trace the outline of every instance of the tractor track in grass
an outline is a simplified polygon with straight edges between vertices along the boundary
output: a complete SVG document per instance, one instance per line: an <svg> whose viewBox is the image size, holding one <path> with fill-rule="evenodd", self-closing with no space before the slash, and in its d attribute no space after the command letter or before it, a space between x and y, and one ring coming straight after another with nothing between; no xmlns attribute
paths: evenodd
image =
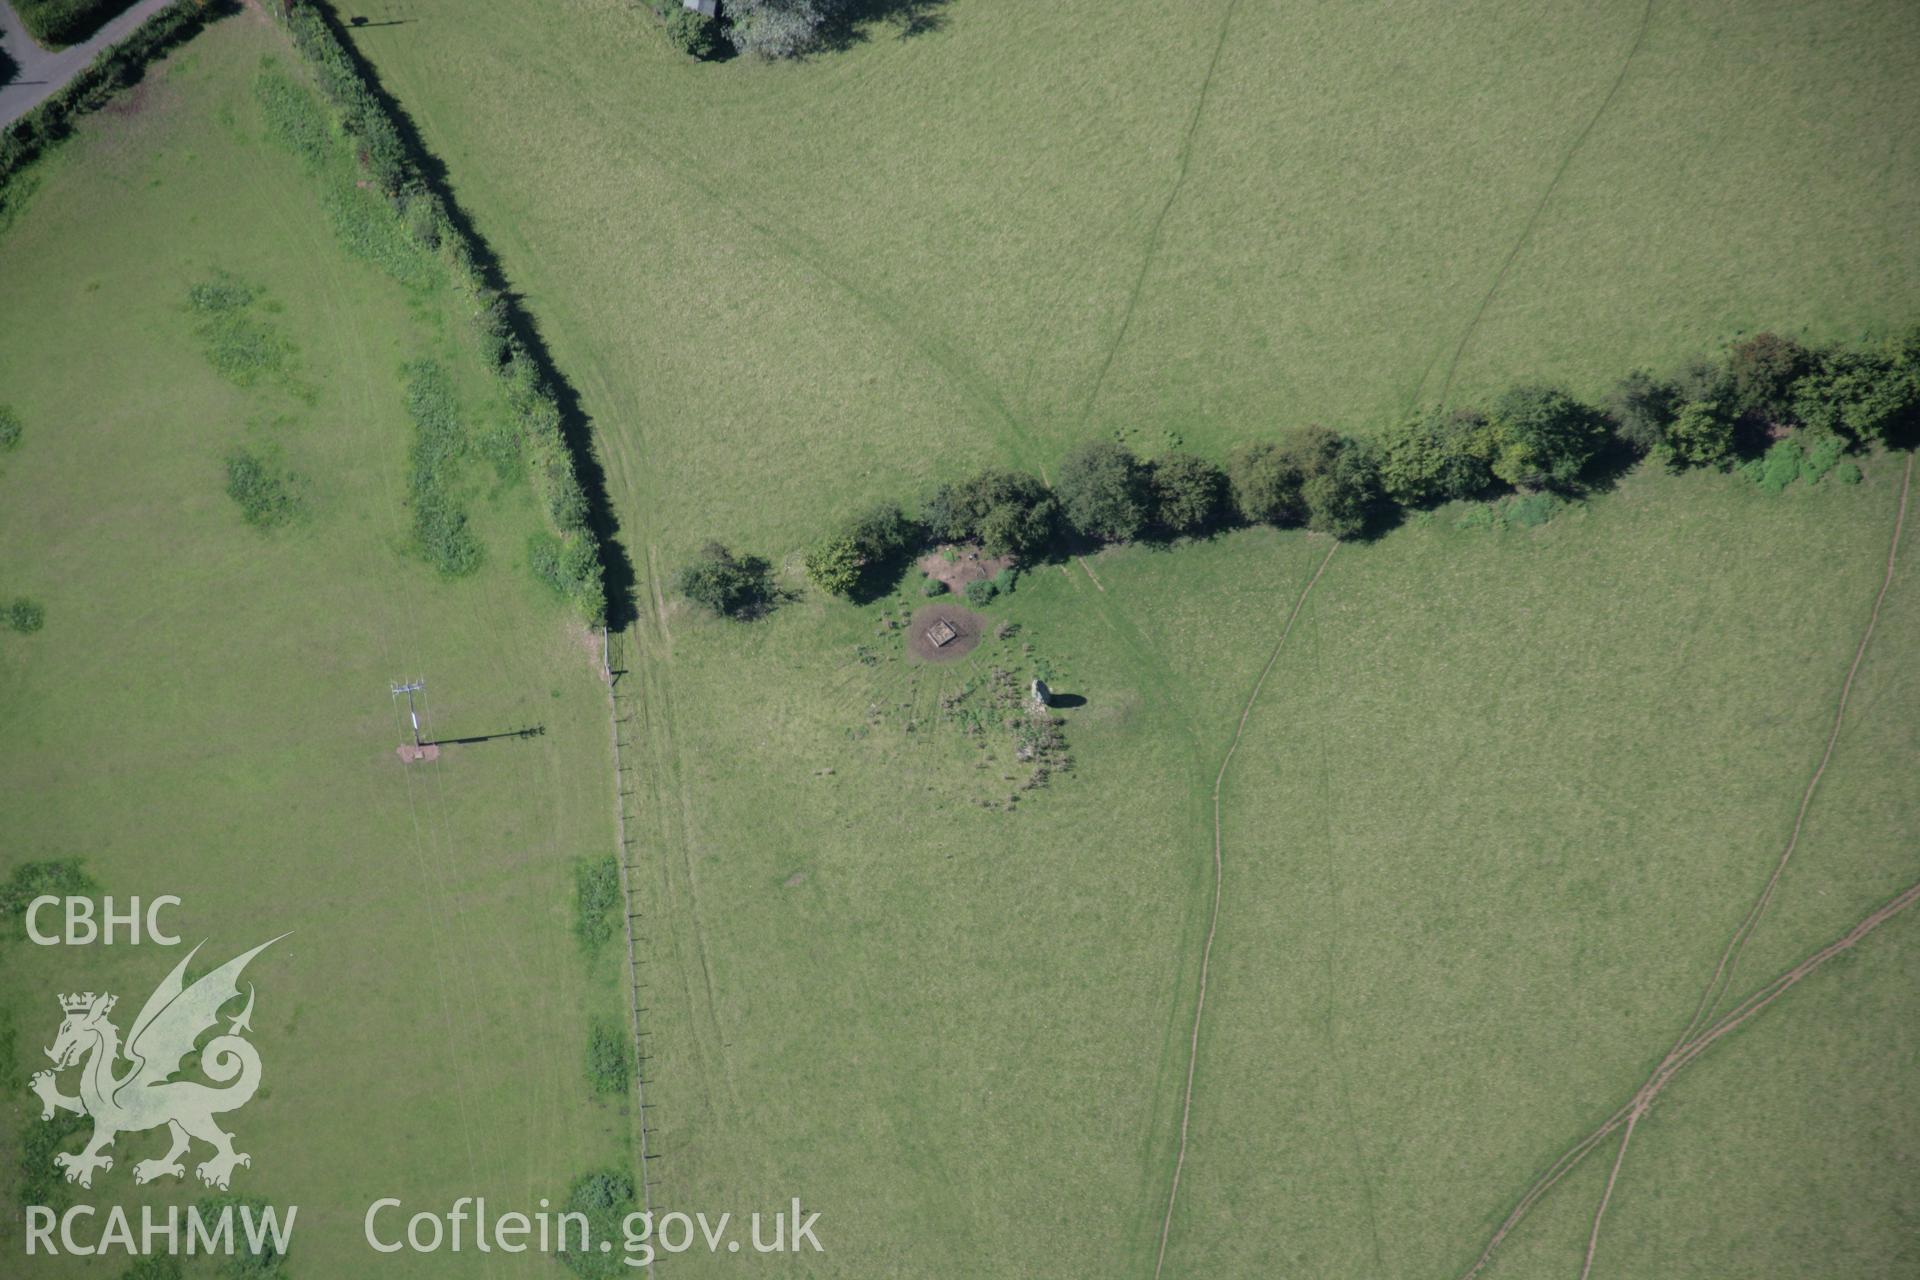
<svg viewBox="0 0 1920 1280"><path fill-rule="evenodd" d="M1705 1031L1693 1037L1658 1068L1645 1086L1590 1133L1572 1146L1530 1187L1460 1280L1472 1280L1484 1271L1498 1247L1539 1199L1621 1126L1643 1114L1680 1072L1715 1043L1763 1010L1834 957L1851 949L1883 924L1920 901L1920 882L1916 882L1854 925L1852 929L1760 988Z"/></svg>
<svg viewBox="0 0 1920 1280"><path fill-rule="evenodd" d="M1331 928L1325 952L1325 999L1323 1009L1323 1034L1339 1095L1351 1159L1361 1190L1361 1204L1365 1211L1375 1276L1388 1276L1380 1234L1378 1207L1352 1102L1351 1070L1340 1050L1338 1031L1338 972L1340 941L1346 934L1342 913L1342 890L1331 815L1335 810L1328 760L1330 756L1325 723L1318 723L1319 750L1318 754L1321 825ZM1312 627L1312 687L1323 690L1337 687L1325 669L1317 617Z"/></svg>
<svg viewBox="0 0 1920 1280"><path fill-rule="evenodd" d="M1798 845L1814 795L1829 766L1843 726L1855 682L1876 629L1896 571L1899 550L1909 503L1915 456L1910 454L1905 467L1882 581L1840 691L1830 732L1821 756L1803 792L1787 842L1765 886L1729 942L1689 1024L1670 1053L1678 1050L1713 1013L1732 983L1745 944L1759 924Z"/></svg>
<svg viewBox="0 0 1920 1280"><path fill-rule="evenodd" d="M1842 730L1857 676L1866 656L1895 576L1911 488L1915 455L1909 454L1903 476L1882 581L1841 688L1826 745L1803 791L1789 837L1765 885L1728 942L1685 1030L1635 1098L1617 1154L1594 1215L1580 1280L1589 1280L1607 1210L1636 1125L1652 1099L1644 1095L1665 1070L1689 1045L1703 1021L1710 1020L1733 984L1744 947L1762 920L1801 838L1813 798L1828 768Z"/></svg>
<svg viewBox="0 0 1920 1280"><path fill-rule="evenodd" d="M1299 594L1276 642L1246 699L1230 743L1217 772L1213 788L1213 890L1208 924L1203 944L1195 1010L1191 1030L1177 1150L1160 1234L1154 1274L1157 1280L1163 1271L1172 1221L1187 1148L1198 1051L1210 963L1222 901L1223 843L1222 795L1225 779L1265 682L1271 672L1312 590L1324 573L1341 543L1336 540Z"/></svg>
<svg viewBox="0 0 1920 1280"><path fill-rule="evenodd" d="M1676 1073L1717 1040L1755 1014L1834 955L1846 950L1920 896L1920 884L1912 887L1858 924L1852 932L1760 989L1717 1022L1710 1021L1733 982L1741 953L1766 911L1802 835L1810 805L1836 748L1854 687L1894 579L1909 501L1916 458L1910 453L1904 468L1883 577L1839 693L1827 742L1803 792L1787 842L1761 892L1729 940L1685 1030L1633 1096L1598 1127L1565 1152L1527 1190L1461 1280L1471 1280L1485 1269L1497 1247L1548 1190L1622 1125L1627 1126L1595 1211L1580 1278L1588 1280L1597 1252L1599 1236L1627 1150L1638 1123Z"/></svg>
<svg viewBox="0 0 1920 1280"><path fill-rule="evenodd" d="M1149 228L1139 268L1122 310L1120 321L1112 341L1090 387L1077 419L1078 426L1083 427L1090 416L1128 334L1141 296L1160 248L1164 224L1185 186L1190 166L1193 146L1239 0L1229 0L1222 12L1218 34L1179 148L1174 181Z"/></svg>
<svg viewBox="0 0 1920 1280"><path fill-rule="evenodd" d="M1654 0L1647 0L1639 25L1614 80L1597 108L1569 145L1489 287L1476 307L1458 342L1450 362L1437 402L1444 406L1465 351L1487 309L1510 273L1519 255L1530 240L1541 218L1572 162L1618 95L1632 65L1644 44L1654 8Z"/></svg>

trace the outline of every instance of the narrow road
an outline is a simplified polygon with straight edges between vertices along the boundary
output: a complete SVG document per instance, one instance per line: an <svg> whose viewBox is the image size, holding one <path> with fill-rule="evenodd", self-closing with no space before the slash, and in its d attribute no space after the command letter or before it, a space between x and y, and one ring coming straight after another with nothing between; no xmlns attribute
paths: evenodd
<svg viewBox="0 0 1920 1280"><path fill-rule="evenodd" d="M0 49L15 68L0 89L0 127L11 123L59 90L104 49L121 40L173 0L141 0L105 24L89 41L57 51L46 51L33 40L11 2L0 0Z"/></svg>

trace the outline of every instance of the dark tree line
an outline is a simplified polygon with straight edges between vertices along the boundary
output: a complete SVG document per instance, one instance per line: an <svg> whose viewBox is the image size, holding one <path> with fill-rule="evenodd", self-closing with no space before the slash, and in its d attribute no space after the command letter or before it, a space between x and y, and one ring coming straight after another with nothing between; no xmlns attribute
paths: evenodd
<svg viewBox="0 0 1920 1280"><path fill-rule="evenodd" d="M826 536L805 557L809 579L831 594L862 600L888 591L914 553L941 543L977 543L986 555L1027 562L1071 546L1202 535L1235 524L1298 526L1344 539L1363 537L1392 523L1402 511L1515 491L1573 493L1606 457L1648 457L1670 468L1728 467L1785 437L1829 462L1852 448L1911 445L1920 426L1920 325L1881 343L1815 348L1769 332L1745 338L1719 358L1689 360L1663 376L1637 369L1619 382L1601 405L1587 405L1563 388L1538 384L1516 385L1481 408L1424 408L1366 439L1311 424L1233 448L1224 467L1187 452L1144 460L1116 439L1091 439L1066 455L1051 486L1027 472L995 467L936 487L913 517L896 503L872 507ZM682 576L684 593L723 614L744 615L765 607L772 590L766 563L712 546ZM755 566L757 586L727 594L718 585L752 577L742 566Z"/></svg>

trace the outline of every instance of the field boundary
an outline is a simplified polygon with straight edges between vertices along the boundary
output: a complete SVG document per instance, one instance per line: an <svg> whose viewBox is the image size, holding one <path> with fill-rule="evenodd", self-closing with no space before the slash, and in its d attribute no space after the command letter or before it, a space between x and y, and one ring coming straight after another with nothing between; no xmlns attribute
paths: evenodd
<svg viewBox="0 0 1920 1280"><path fill-rule="evenodd" d="M383 89L376 73L345 36L338 17L326 0L263 0L263 6L288 29L292 46L313 73L341 128L354 140L361 164L412 244L442 261L473 305L471 337L499 381L518 418L526 454L525 467L553 545L548 564L535 572L572 602L592 627L629 621L634 571L621 543L589 423L576 392L559 371L533 319L508 284L500 261L453 197L444 165L429 151L401 105Z"/></svg>
<svg viewBox="0 0 1920 1280"><path fill-rule="evenodd" d="M1159 1242L1154 1273L1156 1280L1162 1274L1187 1146L1192 1102L1211 953L1215 940L1222 899L1223 859L1222 793L1227 772L1243 738L1246 727L1265 682L1274 666L1313 588L1324 573L1341 544L1336 540L1299 594L1278 639L1246 699L1232 739L1220 765L1213 787L1213 891L1210 915L1202 951L1197 997L1190 1039L1189 1052L1177 1150Z"/></svg>
<svg viewBox="0 0 1920 1280"><path fill-rule="evenodd" d="M648 1141L645 1065L650 1056L643 1051L646 1033L641 1030L641 988L634 923L638 916L630 884L628 858L631 847L626 829L624 773L619 727L621 720L617 687L620 676L626 675L624 657L617 667L612 651L612 633L603 626L601 630L602 677L607 686L610 717L609 725L614 769L614 806L618 847L616 857L622 900L622 929L626 952L630 1038L634 1054L634 1114L631 1126L637 1153L641 1210L651 1213L652 1205ZM651 1262L644 1267L649 1277L655 1273Z"/></svg>
<svg viewBox="0 0 1920 1280"><path fill-rule="evenodd" d="M470 339L493 370L519 417L529 478L543 510L543 526L556 545L553 573L540 575L569 598L601 636L601 675L608 689L617 851L627 969L629 1038L634 1050L632 1146L641 1209L652 1209L646 1065L636 917L629 873L619 681L625 663L615 661L613 635L629 621L634 573L620 542L590 428L576 392L559 371L532 317L508 286L502 264L453 198L444 166L427 149L403 109L380 85L377 75L345 37L338 17L324 0L263 0L263 6L287 28L292 46L314 75L340 126L355 142L361 165L411 242L443 263L474 308ZM432 230L424 239L414 227L421 220Z"/></svg>

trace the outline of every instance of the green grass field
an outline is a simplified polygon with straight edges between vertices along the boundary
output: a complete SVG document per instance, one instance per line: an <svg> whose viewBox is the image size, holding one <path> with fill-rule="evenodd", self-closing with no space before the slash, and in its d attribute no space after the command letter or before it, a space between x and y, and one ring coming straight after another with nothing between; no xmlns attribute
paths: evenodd
<svg viewBox="0 0 1920 1280"><path fill-rule="evenodd" d="M170 920L213 961L292 929L253 965L263 1094L227 1121L254 1160L232 1189L300 1207L289 1271L306 1277L353 1274L367 1264L359 1215L382 1194L441 1207L468 1193L529 1206L590 1167L627 1159L630 1109L591 1095L584 1070L589 1015L623 1009L617 946L590 965L573 935L574 860L614 850L606 701L595 642L519 567L532 507L525 488L474 470L467 500L489 560L473 578L444 581L408 550L403 361L433 357L447 369L476 434L494 415L492 383L462 340L466 319L441 290L405 288L341 246L310 174L267 136L254 85L267 55L293 66L280 33L250 13L217 22L37 170L33 196L0 241L0 393L26 424L20 447L0 458L1 589L45 604L43 631L0 639L0 806L8 815L0 875L27 858L79 858L105 894L182 897ZM60 1020L54 993L111 983L128 1019L181 953L150 946L75 951L6 941L5 1013L16 1051L0 1113L9 1254L21 1249L16 1153L39 1112L24 1085ZM282 528L255 530L224 492L226 456L246 446L298 477L299 514ZM424 674L430 733L449 738L539 726L542 736L447 748L437 763L403 767L393 750L405 733L387 682ZM86 1201L182 1203L205 1189L134 1188L128 1168L162 1148L163 1132L124 1136ZM223 274L259 290L243 334L202 337L188 290ZM553 1262L493 1257L489 1274L548 1274ZM394 1275L444 1275L434 1258L383 1259ZM35 1258L29 1274L69 1274L61 1262Z"/></svg>
<svg viewBox="0 0 1920 1280"><path fill-rule="evenodd" d="M1769 326L1832 340L1908 320L1920 299L1914 33L1899 5L1425 6L1364 18L1343 7L951 4L933 34L871 39L798 67L684 64L629 7L391 2L356 39L445 161L595 418L626 537L654 581L706 535L790 558L839 514L988 460L1045 468L1080 437L1116 431L1147 452L1178 442L1210 452L1306 420L1366 431L1422 400L1471 400L1519 377L1556 377L1591 395L1620 373ZM1539 531L1455 529L1453 511L1336 555L1274 670L1227 785L1225 894L1167 1275L1447 1276L1463 1270L1537 1170L1629 1095L1671 1041L1785 839L1885 561L1899 462L1872 461L1867 485L1766 496L1729 478L1642 475ZM1256 532L1163 553L1138 548L1030 576L1003 609L1024 631L949 672L907 665L867 611L809 601L747 628L649 607L630 654L651 911L656 1148L667 1207L739 1207L797 1192L826 1214L824 1274L1151 1274L1172 1166L1211 873L1208 792L1247 693L1324 541ZM1898 1274L1910 1263L1898 1187L1917 1117L1892 1091L1911 1078L1909 943L1898 924L1794 994L1677 1084L1636 1139L1595 1275ZM1911 633L1888 614L1796 862L1740 973L1751 986L1843 930L1913 875L1913 702ZM978 807L984 772L939 715L940 697L995 664L1047 668L1088 703L1067 717L1076 770L1007 814ZM1575 1274L1603 1167L1591 1161L1501 1254L1494 1275Z"/></svg>
<svg viewBox="0 0 1920 1280"><path fill-rule="evenodd" d="M1421 401L1469 401L1524 376L1598 393L1613 376L1768 326L1822 341L1879 331L1920 314L1920 132L1911 98L1920 42L1901 4L1300 6L955 0L911 39L878 22L852 47L791 67L683 62L636 5L372 0L353 38L441 160L590 416L640 593L616 691L640 934L654 1207L739 1213L804 1200L827 1247L788 1275L1153 1275L1178 1145L1212 872L1214 778L1290 610L1324 561L1224 778L1222 898L1166 1276L1454 1277L1539 1171L1630 1096L1672 1042L1786 839L1884 570L1904 459L1864 458L1865 481L1764 492L1738 477L1641 471L1541 528L1479 528L1448 507L1362 546L1265 529L1039 567L985 613L1019 628L948 667L915 663L886 623L922 602L912 588L862 608L807 595L749 626L700 617L670 597L670 570L708 536L772 556L797 587L799 553L837 517L991 461L1044 469L1089 434L1211 452L1311 420L1365 432ZM0 350L0 384L28 422L27 443L0 461L0 537L50 621L37 637L0 636L1 773L37 796L28 844L75 852L116 892L155 892L153 832L220 919L248 920L328 886L275 991L309 992L279 1060L310 1054L253 1121L283 1151L275 1197L338 1207L378 1191L354 1152L371 1143L419 1199L477 1178L524 1194L624 1152L628 1115L587 1098L577 1064L587 1010L617 1003L566 933L571 859L612 842L604 702L580 636L518 568L521 488L473 489L488 567L449 585L404 555L402 361L436 354L482 415L489 389L461 359L447 305L340 253L300 166L265 143L249 85L274 37L249 14L197 40L129 118L107 117L59 157L1 247L0 311L51 317ZM1679 1078L1633 1139L1594 1276L1900 1276L1910 1271L1914 922L1898 920L1806 983ZM1742 994L1839 934L1914 877L1920 577L1907 545L1794 862L1738 970ZM299 355L287 385L232 389L195 346L184 291L217 267L263 286ZM957 723L996 668L1085 699L1063 714L1073 768L1029 792L1007 736ZM1543 1200L1488 1274L1576 1277L1611 1147ZM548 733L400 771L382 681L423 667L447 731L541 721ZM220 458L250 440L311 481L310 515L262 538L220 493ZM27 992L57 985L57 956L31 954ZM666 1264L675 1276L733 1269L697 1253ZM326 1054L379 1039L408 1056ZM320 994L364 973L365 1002ZM103 443L54 453L57 429Z"/></svg>

